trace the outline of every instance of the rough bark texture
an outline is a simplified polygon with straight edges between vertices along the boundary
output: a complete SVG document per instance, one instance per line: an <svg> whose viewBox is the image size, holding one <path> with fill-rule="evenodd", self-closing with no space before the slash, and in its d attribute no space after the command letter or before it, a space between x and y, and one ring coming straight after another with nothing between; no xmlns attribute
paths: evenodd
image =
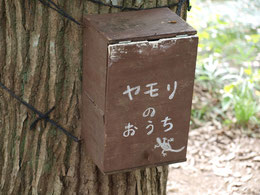
<svg viewBox="0 0 260 195"><path fill-rule="evenodd" d="M0 89L0 194L77 194L111 194L115 195L132 194L166 194L167 166L134 171L130 173L117 174L110 176L104 176L91 161L81 145L74 142L48 123L40 122L33 131L29 130L30 124L36 117L33 113L8 95L4 90ZM80 117L82 54L82 28L64 18L54 11L33 0L0 0L0 80L8 87L14 90L18 95L44 113L54 105L57 109L49 116L80 138L81 131ZM84 0L56 1L59 5L80 22L84 14L116 12L121 10L102 6ZM146 0L142 1L136 0L118 1L118 5L135 6L153 7L172 3L173 0ZM182 16L186 18L186 6L183 7ZM177 8L172 8L174 12Z"/></svg>

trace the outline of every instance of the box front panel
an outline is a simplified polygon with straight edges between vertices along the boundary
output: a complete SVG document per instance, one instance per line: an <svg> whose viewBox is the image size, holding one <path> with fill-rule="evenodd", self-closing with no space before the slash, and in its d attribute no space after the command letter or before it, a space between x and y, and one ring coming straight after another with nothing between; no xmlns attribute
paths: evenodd
<svg viewBox="0 0 260 195"><path fill-rule="evenodd" d="M107 80L105 122L106 127L105 132L105 143L104 172L112 172L134 168L138 167L184 161L186 158L186 153L192 97L198 40L197 36L189 36L151 41L138 42L109 45L108 50L108 76Z"/></svg>

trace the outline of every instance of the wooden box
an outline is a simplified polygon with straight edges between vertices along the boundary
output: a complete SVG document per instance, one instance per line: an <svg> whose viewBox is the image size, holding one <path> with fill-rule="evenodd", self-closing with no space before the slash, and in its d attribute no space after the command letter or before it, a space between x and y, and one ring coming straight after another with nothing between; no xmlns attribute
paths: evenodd
<svg viewBox="0 0 260 195"><path fill-rule="evenodd" d="M190 117L196 60L198 39L196 35L196 31L183 20L167 8L140 11L124 12L114 14L94 15L89 15L84 18L84 40L83 58L82 131L83 141L89 155L104 174L129 170L135 168L159 165L186 161L186 155Z"/></svg>

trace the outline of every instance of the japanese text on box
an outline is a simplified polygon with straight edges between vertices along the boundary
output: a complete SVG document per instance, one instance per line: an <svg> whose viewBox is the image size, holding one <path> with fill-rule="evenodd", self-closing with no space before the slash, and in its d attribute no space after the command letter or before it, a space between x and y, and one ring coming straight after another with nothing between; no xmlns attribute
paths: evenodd
<svg viewBox="0 0 260 195"><path fill-rule="evenodd" d="M129 101L134 101L134 97L141 93L148 95L152 98L156 98L159 94L159 89L155 87L159 84L156 82L152 83L150 83L145 85L145 89L143 92L140 85L138 86L133 86L127 85L126 90L121 94L126 95L127 95L129 99ZM167 156L167 152L180 152L186 147L184 146L182 147L177 149L173 149L170 143L174 141L174 137L167 138L165 137L157 137L156 139L156 143L153 148L161 148L163 157ZM148 107L143 113L142 116L147 123L146 130L146 132L139 132L142 133L146 133L147 135L148 136L152 134L155 130L153 123L153 120L156 116L156 109L153 107L149 107L149 104ZM122 134L124 138L132 137L130 136L135 136L137 131L142 131L130 121L126 123L125 128ZM165 133L169 132L174 130L174 125L170 116L165 116L165 118L161 119L160 118L162 129L158 129L159 131L163 131ZM178 82L174 81L172 87L171 84L166 84L168 85L164 88L169 92L169 98L168 96L169 101L173 100L174 97L178 86Z"/></svg>

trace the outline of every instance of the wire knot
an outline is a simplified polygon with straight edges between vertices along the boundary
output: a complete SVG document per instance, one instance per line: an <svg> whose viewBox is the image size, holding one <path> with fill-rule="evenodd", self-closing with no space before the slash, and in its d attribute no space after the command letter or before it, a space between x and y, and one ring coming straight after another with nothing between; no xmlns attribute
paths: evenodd
<svg viewBox="0 0 260 195"><path fill-rule="evenodd" d="M45 120L45 121L50 123L60 130L66 135L72 139L76 142L80 142L80 140L65 129L61 126L51 119L50 120L49 115L55 108L55 106L51 108L48 112L44 113L41 112L34 107L30 104L26 102L14 93L15 92L5 86L4 84L0 82L0 87L9 93L11 97L12 97L25 106L39 116L31 125L30 128L31 129L35 128L37 123L41 120Z"/></svg>
<svg viewBox="0 0 260 195"><path fill-rule="evenodd" d="M49 115L55 108L55 107L54 105L51 109L44 114L43 115L39 115L39 117L35 120L34 121L31 125L30 128L30 130L34 129L39 121L41 120L45 120L46 123L48 118L49 120Z"/></svg>

